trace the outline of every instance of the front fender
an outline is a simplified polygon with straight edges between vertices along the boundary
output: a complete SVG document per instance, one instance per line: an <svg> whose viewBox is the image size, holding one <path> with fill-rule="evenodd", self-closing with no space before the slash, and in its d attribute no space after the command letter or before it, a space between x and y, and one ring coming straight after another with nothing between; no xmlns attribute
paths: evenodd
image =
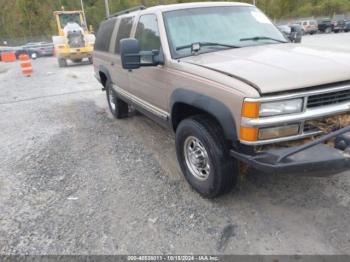
<svg viewBox="0 0 350 262"><path fill-rule="evenodd" d="M232 141L237 141L237 132L235 122L230 110L227 106L218 100L214 98L201 94L191 91L184 89L180 88L175 90L172 94L170 99L171 117L173 120L173 115L176 104L181 103L194 107L211 115L218 121L222 128L224 132L226 139Z"/></svg>

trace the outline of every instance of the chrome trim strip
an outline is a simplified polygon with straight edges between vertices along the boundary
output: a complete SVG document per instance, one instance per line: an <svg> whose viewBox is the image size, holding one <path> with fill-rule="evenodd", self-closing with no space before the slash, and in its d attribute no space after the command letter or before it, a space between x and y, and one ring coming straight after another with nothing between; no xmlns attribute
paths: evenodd
<svg viewBox="0 0 350 262"><path fill-rule="evenodd" d="M250 102L264 102L277 101L296 98L301 98L320 94L324 94L329 93L346 90L350 89L350 85L345 85L343 86L338 86L327 88L310 91L308 91L297 93L287 94L285 95L269 96L257 98L246 98L245 101Z"/></svg>
<svg viewBox="0 0 350 262"><path fill-rule="evenodd" d="M256 141L252 142L246 141L241 140L240 143L245 145L254 146L264 145L282 142L285 142L294 140L298 140L302 139L315 135L321 134L324 132L320 131L314 131L316 132L312 132L291 136L279 138L267 140Z"/></svg>
<svg viewBox="0 0 350 262"><path fill-rule="evenodd" d="M339 104L334 105L321 107L313 109L309 109L301 113L295 114L283 115L271 117L257 118L247 118L243 117L241 120L241 125L249 127L262 127L273 126L281 124L291 123L314 119L324 117L335 114L345 113L350 111L350 102Z"/></svg>
<svg viewBox="0 0 350 262"><path fill-rule="evenodd" d="M163 119L164 120L168 120L170 115L170 114L163 110L157 107L156 107L149 103L135 96L121 88L114 84L113 83L113 87L116 92L120 95L131 101L131 102L136 104L155 115Z"/></svg>

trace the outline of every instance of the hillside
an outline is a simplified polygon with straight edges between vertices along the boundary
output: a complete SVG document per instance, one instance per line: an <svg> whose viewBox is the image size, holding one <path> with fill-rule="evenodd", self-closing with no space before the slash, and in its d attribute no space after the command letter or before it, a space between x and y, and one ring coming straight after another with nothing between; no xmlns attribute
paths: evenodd
<svg viewBox="0 0 350 262"><path fill-rule="evenodd" d="M80 0L0 0L0 42L6 40L10 43L17 44L24 41L46 39L50 39L52 34L56 32L53 16L52 14L54 10L60 10L62 5L68 10L80 9ZM257 0L257 6L266 13L273 19L286 19L294 17L325 16L332 16L333 14L350 12L350 0ZM105 16L104 0L84 0L85 9L88 22L97 30L100 22ZM150 6L160 4L187 2L192 2L194 1L176 0L109 0L111 13L130 7L142 4L146 6ZM250 3L253 1L242 1Z"/></svg>

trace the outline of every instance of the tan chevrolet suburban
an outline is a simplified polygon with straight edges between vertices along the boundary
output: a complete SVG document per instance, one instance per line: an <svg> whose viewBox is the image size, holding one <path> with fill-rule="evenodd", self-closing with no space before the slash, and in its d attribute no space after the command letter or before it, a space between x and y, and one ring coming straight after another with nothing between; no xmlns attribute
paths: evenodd
<svg viewBox="0 0 350 262"><path fill-rule="evenodd" d="M157 6L149 8L139 7L114 14L101 23L97 36L93 60L96 77L106 91L108 104L111 112L117 119L127 117L130 105L175 132L177 157L184 176L194 189L204 196L211 198L227 192L234 186L242 164L250 166L263 172L317 175L340 173L350 167L350 149L350 54L343 51L290 43L260 10L250 4L222 2L211 3L207 2Z"/></svg>

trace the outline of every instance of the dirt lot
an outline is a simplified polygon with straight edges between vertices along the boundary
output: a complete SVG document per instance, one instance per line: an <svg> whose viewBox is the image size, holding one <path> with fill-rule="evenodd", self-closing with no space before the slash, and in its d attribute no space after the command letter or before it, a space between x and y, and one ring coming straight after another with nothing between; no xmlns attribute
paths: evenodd
<svg viewBox="0 0 350 262"><path fill-rule="evenodd" d="M163 253L196 254L350 254L350 172L328 178L314 178L287 176L274 176L251 171L231 194L216 200L203 199L189 187L179 171L175 156L173 134L139 114L121 121L114 120L108 110L105 96L93 76L92 65L75 66L59 69L54 58L41 58L33 62L35 74L29 78L21 76L18 64L0 64L0 250L0 254L159 254ZM315 42L321 37L330 40L331 36L306 37L306 42ZM336 39L349 43L350 35L338 34Z"/></svg>

